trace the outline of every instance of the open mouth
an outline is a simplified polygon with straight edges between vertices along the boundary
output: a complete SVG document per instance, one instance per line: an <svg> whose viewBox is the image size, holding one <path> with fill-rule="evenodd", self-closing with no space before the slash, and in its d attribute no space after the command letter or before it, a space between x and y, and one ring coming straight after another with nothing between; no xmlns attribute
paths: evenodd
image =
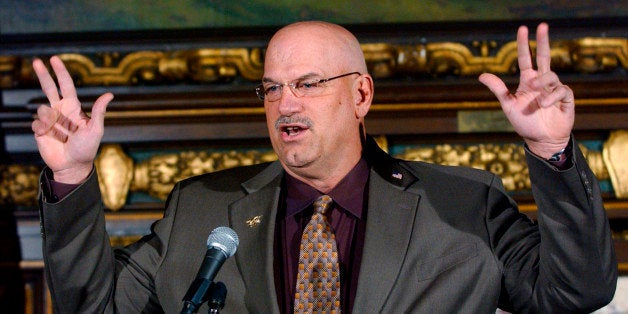
<svg viewBox="0 0 628 314"><path fill-rule="evenodd" d="M295 136L299 134L303 131L305 130L305 128L300 126L283 126L285 127L281 127L281 132L289 136Z"/></svg>
<svg viewBox="0 0 628 314"><path fill-rule="evenodd" d="M282 116L276 120L275 125L276 130L280 131L282 135L285 139L293 138L301 134L310 129L313 123L306 117L290 116Z"/></svg>

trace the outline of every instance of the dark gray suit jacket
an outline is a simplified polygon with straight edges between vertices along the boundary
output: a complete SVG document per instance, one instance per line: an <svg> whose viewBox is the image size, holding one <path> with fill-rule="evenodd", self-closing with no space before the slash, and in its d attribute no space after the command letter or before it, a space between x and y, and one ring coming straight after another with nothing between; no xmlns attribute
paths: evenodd
<svg viewBox="0 0 628 314"><path fill-rule="evenodd" d="M597 181L576 147L572 169L560 171L532 155L527 155L534 195L539 208L537 225L518 212L515 203L505 192L499 178L491 173L470 169L396 160L383 152L369 138L365 154L371 168L368 186L367 227L354 313L494 313L497 307L516 312L589 312L611 301L616 284L617 270L610 232ZM109 245L96 175L58 203L48 203L42 198L42 227L46 273L57 313L154 312L179 313L181 301L205 254L207 233L219 226L229 226L239 234L240 243L235 257L227 260L215 280L225 282L228 289L225 313L279 313L273 274L273 247L275 220L284 172L279 162L197 176L178 183L170 195L164 217L152 226L152 233L137 243L114 253ZM258 217L258 224L246 223Z"/></svg>

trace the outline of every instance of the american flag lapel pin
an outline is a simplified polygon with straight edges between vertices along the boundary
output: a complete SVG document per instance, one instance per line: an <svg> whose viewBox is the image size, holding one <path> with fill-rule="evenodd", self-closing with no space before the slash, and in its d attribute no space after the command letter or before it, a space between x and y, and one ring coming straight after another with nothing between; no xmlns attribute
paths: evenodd
<svg viewBox="0 0 628 314"><path fill-rule="evenodd" d="M396 171L392 173L392 178L399 179L397 180L401 180L403 179L403 175L399 172L396 172Z"/></svg>

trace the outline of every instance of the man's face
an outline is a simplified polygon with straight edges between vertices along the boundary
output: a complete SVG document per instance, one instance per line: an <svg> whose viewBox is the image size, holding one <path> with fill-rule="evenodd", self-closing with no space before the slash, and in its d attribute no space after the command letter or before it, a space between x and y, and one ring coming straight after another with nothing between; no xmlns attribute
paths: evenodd
<svg viewBox="0 0 628 314"><path fill-rule="evenodd" d="M350 75L345 77L326 82L322 95L297 97L288 86L283 86L281 98L273 102L266 100L264 104L270 138L274 149L286 170L294 175L312 178L325 177L325 171L333 171L335 167L343 162L343 158L352 158L361 155L359 131L360 118L356 115L354 103L354 92L358 75ZM266 54L264 82L291 83L301 80L313 80L329 78L352 71L348 69L343 69L333 50L309 36L299 33L276 38L270 44Z"/></svg>

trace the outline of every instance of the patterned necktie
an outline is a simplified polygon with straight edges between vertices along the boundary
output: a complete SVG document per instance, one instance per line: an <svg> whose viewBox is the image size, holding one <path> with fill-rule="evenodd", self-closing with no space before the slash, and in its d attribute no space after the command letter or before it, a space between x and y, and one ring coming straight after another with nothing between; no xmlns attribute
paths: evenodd
<svg viewBox="0 0 628 314"><path fill-rule="evenodd" d="M303 232L301 243L295 296L294 313L340 313L340 286L337 243L333 231L324 214L331 207L333 200L328 195L323 195L314 202L314 212L310 221L306 226Z"/></svg>

